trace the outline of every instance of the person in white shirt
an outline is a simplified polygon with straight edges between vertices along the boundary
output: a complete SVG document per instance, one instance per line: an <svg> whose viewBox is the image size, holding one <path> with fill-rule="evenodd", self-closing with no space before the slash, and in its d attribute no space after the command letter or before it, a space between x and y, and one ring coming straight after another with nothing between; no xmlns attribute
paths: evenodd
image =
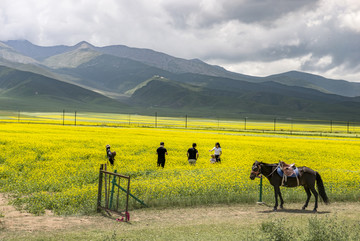
<svg viewBox="0 0 360 241"><path fill-rule="evenodd" d="M220 163L221 161L220 157L222 154L222 150L220 145L218 141L215 145L215 147L210 150L209 151L209 152L214 151L216 162Z"/></svg>

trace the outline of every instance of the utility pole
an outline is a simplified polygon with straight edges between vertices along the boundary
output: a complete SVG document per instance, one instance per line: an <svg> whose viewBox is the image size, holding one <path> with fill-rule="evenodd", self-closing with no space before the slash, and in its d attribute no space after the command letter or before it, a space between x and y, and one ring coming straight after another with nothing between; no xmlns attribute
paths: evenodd
<svg viewBox="0 0 360 241"><path fill-rule="evenodd" d="M187 123L188 117L186 113L185 120L185 127L187 130Z"/></svg>
<svg viewBox="0 0 360 241"><path fill-rule="evenodd" d="M155 112L155 128L157 128L157 112Z"/></svg>
<svg viewBox="0 0 360 241"><path fill-rule="evenodd" d="M331 119L330 124L331 131L329 132L333 133L332 132L333 121Z"/></svg>
<svg viewBox="0 0 360 241"><path fill-rule="evenodd" d="M276 118L274 118L274 131L276 131Z"/></svg>
<svg viewBox="0 0 360 241"><path fill-rule="evenodd" d="M63 124L64 126L64 121L65 111L63 108Z"/></svg>
<svg viewBox="0 0 360 241"><path fill-rule="evenodd" d="M75 127L76 125L76 121L77 111L75 111Z"/></svg>
<svg viewBox="0 0 360 241"><path fill-rule="evenodd" d="M244 130L246 130L247 120L248 117L245 117L244 120Z"/></svg>

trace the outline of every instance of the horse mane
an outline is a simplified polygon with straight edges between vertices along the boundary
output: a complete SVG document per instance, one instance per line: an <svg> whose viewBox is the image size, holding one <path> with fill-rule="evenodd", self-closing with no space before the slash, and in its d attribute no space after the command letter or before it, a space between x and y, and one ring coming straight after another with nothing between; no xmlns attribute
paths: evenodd
<svg viewBox="0 0 360 241"><path fill-rule="evenodd" d="M261 164L268 167L273 167L278 166L278 163L272 164L265 163L263 162L258 162Z"/></svg>

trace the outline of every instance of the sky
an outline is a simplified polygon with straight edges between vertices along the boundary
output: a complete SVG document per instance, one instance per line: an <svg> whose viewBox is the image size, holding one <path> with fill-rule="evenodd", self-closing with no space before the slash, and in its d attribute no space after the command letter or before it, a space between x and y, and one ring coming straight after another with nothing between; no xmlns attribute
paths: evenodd
<svg viewBox="0 0 360 241"><path fill-rule="evenodd" d="M0 41L24 39L41 46L62 45L74 45L79 42L86 41L97 46L115 45L120 44L132 47L153 49L177 57L188 59L200 59L210 64L219 65L231 71L256 76L265 76L295 70L317 74L330 78L360 82L360 0L181 0L0 0Z"/></svg>

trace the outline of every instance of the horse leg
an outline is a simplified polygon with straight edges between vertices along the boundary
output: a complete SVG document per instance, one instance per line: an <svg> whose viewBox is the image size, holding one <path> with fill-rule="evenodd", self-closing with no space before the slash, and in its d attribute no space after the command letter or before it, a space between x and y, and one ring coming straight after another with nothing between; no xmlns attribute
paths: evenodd
<svg viewBox="0 0 360 241"><path fill-rule="evenodd" d="M280 192L280 190L279 186L274 186L275 196L275 205L273 209L273 211L276 211L278 206L278 196Z"/></svg>
<svg viewBox="0 0 360 241"><path fill-rule="evenodd" d="M310 187L311 192L314 194L315 198L315 205L313 211L313 212L317 212L318 204L318 193L313 185L312 187Z"/></svg>
<svg viewBox="0 0 360 241"><path fill-rule="evenodd" d="M279 189L279 193L278 193L280 200L280 208L283 209L283 205L284 203L281 192L280 187Z"/></svg>
<svg viewBox="0 0 360 241"><path fill-rule="evenodd" d="M307 199L304 206L303 205L302 210L305 210L308 205L309 201L311 197L311 193L309 188L304 186L304 188L306 192L307 195Z"/></svg>

